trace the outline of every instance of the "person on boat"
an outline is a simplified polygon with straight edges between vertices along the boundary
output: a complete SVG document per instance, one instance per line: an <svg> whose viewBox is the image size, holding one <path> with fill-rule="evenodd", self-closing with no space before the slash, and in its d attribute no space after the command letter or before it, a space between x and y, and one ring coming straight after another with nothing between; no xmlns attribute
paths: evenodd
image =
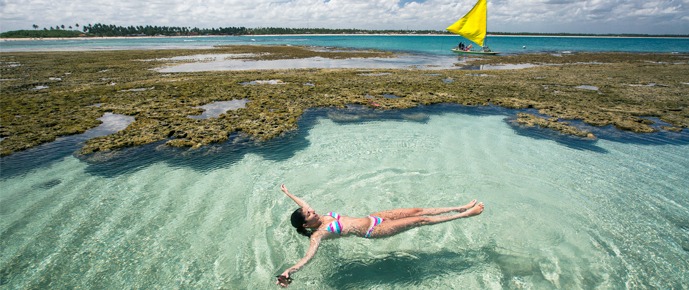
<svg viewBox="0 0 689 290"><path fill-rule="evenodd" d="M462 42L461 41L458 45L458 49L460 50L464 50L465 46L466 45Z"/></svg>
<svg viewBox="0 0 689 290"><path fill-rule="evenodd" d="M291 214L291 223L298 233L309 238L310 245L304 257L277 277L277 285L287 287L292 281L291 275L299 270L314 257L322 240L352 235L365 238L382 238L394 235L416 227L435 224L480 215L484 209L483 202L477 203L476 199L463 206L438 208L403 208L378 212L365 217L349 217L330 212L322 216L316 213L314 209L303 200L290 193L283 183L280 189L300 207ZM454 214L441 215L450 212Z"/></svg>
<svg viewBox="0 0 689 290"><path fill-rule="evenodd" d="M465 47L465 51L470 51L473 46L473 44L469 44L469 45Z"/></svg>

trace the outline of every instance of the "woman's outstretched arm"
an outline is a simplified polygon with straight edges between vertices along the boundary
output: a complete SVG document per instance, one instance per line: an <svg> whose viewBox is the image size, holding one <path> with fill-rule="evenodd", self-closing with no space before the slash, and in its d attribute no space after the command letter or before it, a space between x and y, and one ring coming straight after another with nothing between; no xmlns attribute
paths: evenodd
<svg viewBox="0 0 689 290"><path fill-rule="evenodd" d="M310 245L304 257L294 265L284 271L280 276L284 276L286 281L290 276L290 275L298 271L312 259L315 255L317 251L321 240L324 235L316 231L310 238ZM289 284L289 282L283 283L282 284L280 278L276 284L286 288Z"/></svg>
<svg viewBox="0 0 689 290"><path fill-rule="evenodd" d="M281 190L296 203L302 208L311 208L305 201L301 199L290 193L284 184L281 185Z"/></svg>

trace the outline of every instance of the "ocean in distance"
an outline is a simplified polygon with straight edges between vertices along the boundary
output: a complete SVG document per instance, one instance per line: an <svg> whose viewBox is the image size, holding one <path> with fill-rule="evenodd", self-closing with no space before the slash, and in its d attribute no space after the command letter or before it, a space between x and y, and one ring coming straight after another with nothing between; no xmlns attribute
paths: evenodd
<svg viewBox="0 0 689 290"><path fill-rule="evenodd" d="M275 276L301 258L309 242L290 227L289 215L296 206L278 190L282 182L322 213L333 210L345 215L362 216L384 209L403 207L437 207L462 204L476 197L486 204L486 211L478 217L415 229L390 238L375 240L348 238L324 242L316 258L294 277L293 289L452 289L456 288L491 289L517 288L536 289L687 289L686 276L689 269L689 132L627 133L611 128L591 128L599 139L588 141L563 136L547 130L521 128L512 122L516 111L499 108L438 105L399 111L382 112L358 107L310 110L301 118L298 131L259 145L239 139L193 151L164 148L156 144L122 150L105 159L79 157L74 154L86 139L123 129L127 120L116 120L81 135L69 137L0 159L0 287L10 289L77 288L104 289L123 288L272 289ZM241 40L247 43L298 44L338 47L372 48L443 55L458 40L448 37L429 37L448 42L428 51L409 47L422 47L426 37L412 38L415 44L384 43L398 36L381 36L354 44L345 37L254 37ZM163 47L209 47L223 41L200 38L153 38L149 39L55 40L75 43L39 50L114 49L120 42L123 49ZM551 43L545 51L596 51L592 43L588 49L559 49ZM645 47L673 47L659 39ZM513 43L515 54L524 44L505 38ZM2 50L20 41L2 42ZM497 50L500 37L489 43ZM570 39L580 45L589 40ZM624 51L622 46L605 51Z"/></svg>
<svg viewBox="0 0 689 290"><path fill-rule="evenodd" d="M456 36L404 35L293 35L289 36L214 36L192 37L148 37L116 38L89 38L50 40L20 40L0 41L0 51L100 50L107 49L157 49L180 48L208 48L219 45L265 44L276 45L297 45L365 49L377 49L389 51L443 55L452 55L451 49L461 41L468 43L464 38ZM488 36L486 44L496 51L505 53L564 52L644 52L685 53L689 52L689 38L623 37L588 37Z"/></svg>

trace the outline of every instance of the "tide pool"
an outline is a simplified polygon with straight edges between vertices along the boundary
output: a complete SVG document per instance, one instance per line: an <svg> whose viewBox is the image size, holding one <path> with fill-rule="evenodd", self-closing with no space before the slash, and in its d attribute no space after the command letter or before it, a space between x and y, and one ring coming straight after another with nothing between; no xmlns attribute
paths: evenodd
<svg viewBox="0 0 689 290"><path fill-rule="evenodd" d="M279 185L284 182L292 192L308 201L320 214L333 210L345 215L363 216L376 211L402 207L440 207L463 204L476 197L487 205L481 216L414 229L386 239L347 238L325 241L312 262L294 276L293 289L386 289L521 288L556 289L627 288L641 289L684 288L689 267L689 180L689 135L685 133L635 135L607 128L595 132L601 139L594 142L564 137L546 130L518 128L508 122L514 111L488 107L480 108L441 105L394 112L367 110L312 110L302 117L299 131L266 143L256 144L236 139L201 150L185 151L161 148L157 144L120 151L109 156L78 158L72 154L88 136L71 137L2 159L0 190L0 282L4 288L183 288L272 289L275 276L299 260L308 248L308 241L290 226L289 215L297 206L280 192Z"/></svg>

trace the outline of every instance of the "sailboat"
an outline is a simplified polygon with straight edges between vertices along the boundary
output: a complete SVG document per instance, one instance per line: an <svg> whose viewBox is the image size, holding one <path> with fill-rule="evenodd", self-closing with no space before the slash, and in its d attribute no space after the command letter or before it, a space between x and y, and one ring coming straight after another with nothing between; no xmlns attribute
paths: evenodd
<svg viewBox="0 0 689 290"><path fill-rule="evenodd" d="M475 43L482 48L479 50L471 50L471 45L465 47L459 46L452 49L455 53L466 54L493 55L498 54L498 52L491 51L484 43L486 37L487 25L487 0L479 0L469 12L456 22L445 29L459 35Z"/></svg>

